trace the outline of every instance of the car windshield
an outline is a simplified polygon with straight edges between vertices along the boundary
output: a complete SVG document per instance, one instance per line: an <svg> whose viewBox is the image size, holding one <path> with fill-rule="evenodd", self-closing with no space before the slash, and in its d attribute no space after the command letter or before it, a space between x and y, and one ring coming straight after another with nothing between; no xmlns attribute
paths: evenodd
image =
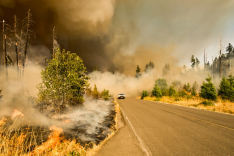
<svg viewBox="0 0 234 156"><path fill-rule="evenodd" d="M121 94L118 95L125 95L121 93Z"/></svg>

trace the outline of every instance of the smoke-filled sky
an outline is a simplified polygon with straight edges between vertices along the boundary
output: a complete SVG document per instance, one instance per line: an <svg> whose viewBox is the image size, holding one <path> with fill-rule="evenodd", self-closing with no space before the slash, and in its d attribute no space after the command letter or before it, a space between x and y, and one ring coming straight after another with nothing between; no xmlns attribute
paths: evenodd
<svg viewBox="0 0 234 156"><path fill-rule="evenodd" d="M218 56L219 48L220 32L222 36L222 51L225 52L225 48L229 42L234 44L234 17L234 1L230 0L178 0L174 1L168 0L71 0L42 0L38 1L30 0L0 0L0 20L5 20L8 24L12 25L13 21L13 16L17 15L19 19L23 19L30 8L35 22L33 26L38 36L34 41L32 49L37 50L41 55L46 55L49 57L52 52L52 32L54 25L56 28L57 37L61 48L77 53L83 60L89 71L93 69L96 64L101 71L116 71L130 75L134 75L137 64L144 71L145 64L151 61L155 64L155 67L160 73L166 62L172 66L177 67L184 65L190 66L190 60L191 54L199 58L202 67L204 48L206 49L208 60L211 61L211 56Z"/></svg>

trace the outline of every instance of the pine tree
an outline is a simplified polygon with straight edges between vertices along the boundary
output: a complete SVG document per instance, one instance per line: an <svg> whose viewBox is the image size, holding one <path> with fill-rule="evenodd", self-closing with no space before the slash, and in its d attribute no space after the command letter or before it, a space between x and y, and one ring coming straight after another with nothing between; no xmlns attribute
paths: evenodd
<svg viewBox="0 0 234 156"><path fill-rule="evenodd" d="M191 61L192 65L191 65L192 67L193 69L196 63L196 59L195 61L194 55L191 56Z"/></svg>
<svg viewBox="0 0 234 156"><path fill-rule="evenodd" d="M196 58L195 63L196 68L198 68L198 67L200 63L201 62L197 59L199 58Z"/></svg>
<svg viewBox="0 0 234 156"><path fill-rule="evenodd" d="M218 95L222 97L222 99L229 99L230 89L230 83L224 76L221 81L219 86Z"/></svg>
<svg viewBox="0 0 234 156"><path fill-rule="evenodd" d="M201 92L199 93L202 98L210 100L215 100L217 97L217 95L214 84L211 82L211 77L210 77L206 78L207 83L206 81L205 83L203 80L203 85L201 87Z"/></svg>
<svg viewBox="0 0 234 156"><path fill-rule="evenodd" d="M230 53L233 51L233 47L230 42L226 48L226 50L229 54Z"/></svg>
<svg viewBox="0 0 234 156"><path fill-rule="evenodd" d="M136 76L137 78L141 76L140 72L141 70L139 66L140 65L137 65L136 74Z"/></svg>
<svg viewBox="0 0 234 156"><path fill-rule="evenodd" d="M96 100L97 99L99 98L99 94L96 84L94 86L93 92L93 96Z"/></svg>
<svg viewBox="0 0 234 156"><path fill-rule="evenodd" d="M220 87L218 91L218 95L222 97L222 99L228 99L232 101L234 101L234 77L231 75L229 75L228 78L223 77L221 82L220 83L219 87Z"/></svg>
<svg viewBox="0 0 234 156"><path fill-rule="evenodd" d="M157 84L157 82L156 82L152 91L152 96L157 97L162 97L162 94L160 89Z"/></svg>

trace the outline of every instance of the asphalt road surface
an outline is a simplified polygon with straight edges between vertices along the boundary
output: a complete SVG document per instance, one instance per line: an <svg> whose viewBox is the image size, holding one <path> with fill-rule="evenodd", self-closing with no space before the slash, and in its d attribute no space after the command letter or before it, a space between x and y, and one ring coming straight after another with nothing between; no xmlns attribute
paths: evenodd
<svg viewBox="0 0 234 156"><path fill-rule="evenodd" d="M134 135L137 139L134 141L138 141L141 149L145 155L151 155L155 156L160 155L177 155L181 156L186 155L234 155L234 116L196 109L150 101L145 101L132 98L128 98L124 99L119 99L118 102L124 115L125 122L128 122L128 126L130 126ZM122 138L124 138L123 134Z"/></svg>

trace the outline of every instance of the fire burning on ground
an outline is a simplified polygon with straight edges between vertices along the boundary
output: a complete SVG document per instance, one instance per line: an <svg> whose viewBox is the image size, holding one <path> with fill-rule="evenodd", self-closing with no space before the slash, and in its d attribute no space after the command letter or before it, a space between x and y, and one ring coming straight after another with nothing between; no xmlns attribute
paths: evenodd
<svg viewBox="0 0 234 156"><path fill-rule="evenodd" d="M112 133L113 130L115 130L115 123L114 119L115 117L115 113L114 104L109 101L96 100L98 101L90 101L86 102L82 105L72 111L65 112L62 114L54 114L54 112L49 109L44 110L44 112L39 115L34 112L32 113L26 109L13 109L13 113L7 117L7 115L1 116L0 125L0 153L6 155L65 155L70 152L71 153L77 152L81 155L85 155L87 149L91 148L95 145L97 145ZM43 116L46 120L40 120ZM40 121L45 121L44 123Z"/></svg>
<svg viewBox="0 0 234 156"><path fill-rule="evenodd" d="M15 109L11 117L11 119L13 119L17 117L23 117L25 115L19 111L16 109Z"/></svg>

